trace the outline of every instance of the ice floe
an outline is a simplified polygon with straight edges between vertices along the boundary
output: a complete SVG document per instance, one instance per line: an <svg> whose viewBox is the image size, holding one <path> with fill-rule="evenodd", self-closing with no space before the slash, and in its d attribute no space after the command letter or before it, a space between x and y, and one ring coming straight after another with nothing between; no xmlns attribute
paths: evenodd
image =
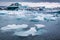
<svg viewBox="0 0 60 40"><path fill-rule="evenodd" d="M36 15L38 16L32 19L37 20L43 21L47 20L45 21L50 20L51 21L52 20L56 20L58 18L53 16L55 15L49 14L39 14L41 15ZM32 20L31 18L30 20Z"/></svg>
<svg viewBox="0 0 60 40"><path fill-rule="evenodd" d="M31 36L36 35L36 31L37 32L35 28L36 27L31 27L29 30L25 31L15 32L14 35L19 36L26 36L33 35Z"/></svg>
<svg viewBox="0 0 60 40"><path fill-rule="evenodd" d="M46 26L42 24L36 24L34 25L38 28L44 28Z"/></svg>
<svg viewBox="0 0 60 40"><path fill-rule="evenodd" d="M8 25L4 27L0 27L2 28L0 30L5 31L17 29L21 29L26 28L29 26L26 24L17 25L15 24L11 24L13 25Z"/></svg>
<svg viewBox="0 0 60 40"><path fill-rule="evenodd" d="M48 21L54 21L58 18L56 17L45 17L44 19Z"/></svg>
<svg viewBox="0 0 60 40"><path fill-rule="evenodd" d="M31 28L27 30L23 30L29 27L27 26L29 25L25 24L18 25L14 24L11 24L13 25L8 25L4 27L1 27L0 31L1 30L3 32L9 32L10 30L10 32L14 30L14 31L13 35L16 36L31 36L40 35L44 33L45 32L47 31L43 28L46 26L42 24L35 24L35 27L30 27ZM42 27L43 29L41 29ZM38 30L37 31L37 29L38 29Z"/></svg>

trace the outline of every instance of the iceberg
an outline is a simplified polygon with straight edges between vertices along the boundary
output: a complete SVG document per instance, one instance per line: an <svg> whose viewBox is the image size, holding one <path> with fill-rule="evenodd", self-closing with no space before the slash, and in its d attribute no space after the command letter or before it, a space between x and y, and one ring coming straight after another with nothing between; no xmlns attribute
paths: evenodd
<svg viewBox="0 0 60 40"><path fill-rule="evenodd" d="M35 28L36 27L31 27L29 30L25 31L15 32L14 35L19 36L27 36L32 35L32 36L36 35L36 31L37 32Z"/></svg>
<svg viewBox="0 0 60 40"><path fill-rule="evenodd" d="M13 35L18 36L32 36L41 35L47 32L47 30L45 29L40 29L42 28L41 26L39 30L36 29L36 27L31 27L29 30L25 31L18 31L20 32L16 31L15 32Z"/></svg>
<svg viewBox="0 0 60 40"><path fill-rule="evenodd" d="M27 28L29 26L26 24L17 25L15 24L11 24L13 25L8 25L4 27L0 27L2 28L0 30L5 31L7 31L19 29Z"/></svg>
<svg viewBox="0 0 60 40"><path fill-rule="evenodd" d="M13 36L33 36L40 35L46 32L45 28L44 30L45 25L39 24L35 24L35 27L30 27L31 28L27 30L23 30L29 27L27 26L29 25L25 24L18 25L14 24L11 24L13 25L8 25L4 27L1 27L0 31L1 30L3 32L9 32L13 31L13 33L14 31ZM41 29L42 28L44 29ZM37 29L38 29L38 30L37 31Z"/></svg>

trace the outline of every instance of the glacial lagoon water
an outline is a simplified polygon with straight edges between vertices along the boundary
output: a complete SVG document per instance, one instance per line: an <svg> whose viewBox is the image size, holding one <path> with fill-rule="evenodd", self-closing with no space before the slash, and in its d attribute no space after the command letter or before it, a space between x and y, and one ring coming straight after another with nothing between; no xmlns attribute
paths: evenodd
<svg viewBox="0 0 60 40"><path fill-rule="evenodd" d="M59 33L60 29L60 14L56 13L51 13L53 14L49 13L40 13L36 12L35 14L35 12L27 11L1 11L0 16L0 40L59 40L60 38L60 31ZM58 17L55 16L55 14L58 14ZM4 14L4 12L5 12L5 13Z"/></svg>

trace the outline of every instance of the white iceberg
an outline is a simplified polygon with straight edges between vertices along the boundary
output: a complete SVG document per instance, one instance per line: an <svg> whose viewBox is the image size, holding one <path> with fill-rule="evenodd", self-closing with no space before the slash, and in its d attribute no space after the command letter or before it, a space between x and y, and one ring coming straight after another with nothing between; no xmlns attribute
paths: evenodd
<svg viewBox="0 0 60 40"><path fill-rule="evenodd" d="M35 28L36 27L31 27L29 30L25 31L15 32L14 35L19 36L27 36L32 35L32 36L36 35L36 31L37 32Z"/></svg>
<svg viewBox="0 0 60 40"><path fill-rule="evenodd" d="M3 32L7 32L12 31L14 32L13 35L14 36L27 36L32 35L30 36L40 35L44 33L45 32L47 31L43 29L39 29L41 28L44 28L46 26L41 24L36 24L34 25L38 27L37 28L35 27L31 27L30 29L26 30L23 29L28 28L28 25L26 24L18 25L14 24L12 25L8 25L4 27L3 26L0 30ZM38 29L40 30L37 30ZM13 30L14 30L15 31L13 31Z"/></svg>
<svg viewBox="0 0 60 40"><path fill-rule="evenodd" d="M0 27L2 28L0 30L5 31L17 29L21 29L26 28L29 26L26 24L17 25L15 24L11 24L13 25L8 25L4 27Z"/></svg>

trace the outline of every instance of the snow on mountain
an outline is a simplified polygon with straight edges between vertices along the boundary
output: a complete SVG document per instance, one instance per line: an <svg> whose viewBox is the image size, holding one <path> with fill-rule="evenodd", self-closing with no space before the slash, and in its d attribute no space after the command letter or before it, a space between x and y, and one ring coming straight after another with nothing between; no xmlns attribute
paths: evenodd
<svg viewBox="0 0 60 40"><path fill-rule="evenodd" d="M27 2L22 2L20 3L19 1L20 4L29 6L30 7L40 7L45 6L47 8L51 8L60 7L60 3L50 2L52 3L48 2L43 2L33 3L29 2L31 3Z"/></svg>
<svg viewBox="0 0 60 40"><path fill-rule="evenodd" d="M32 2L17 2L19 3L24 6L24 5L27 6L32 7L36 7L45 6L47 8L51 8L60 7L60 3L56 2L40 2L36 3ZM15 2L0 2L1 3L0 6L8 6L14 3L17 3Z"/></svg>

